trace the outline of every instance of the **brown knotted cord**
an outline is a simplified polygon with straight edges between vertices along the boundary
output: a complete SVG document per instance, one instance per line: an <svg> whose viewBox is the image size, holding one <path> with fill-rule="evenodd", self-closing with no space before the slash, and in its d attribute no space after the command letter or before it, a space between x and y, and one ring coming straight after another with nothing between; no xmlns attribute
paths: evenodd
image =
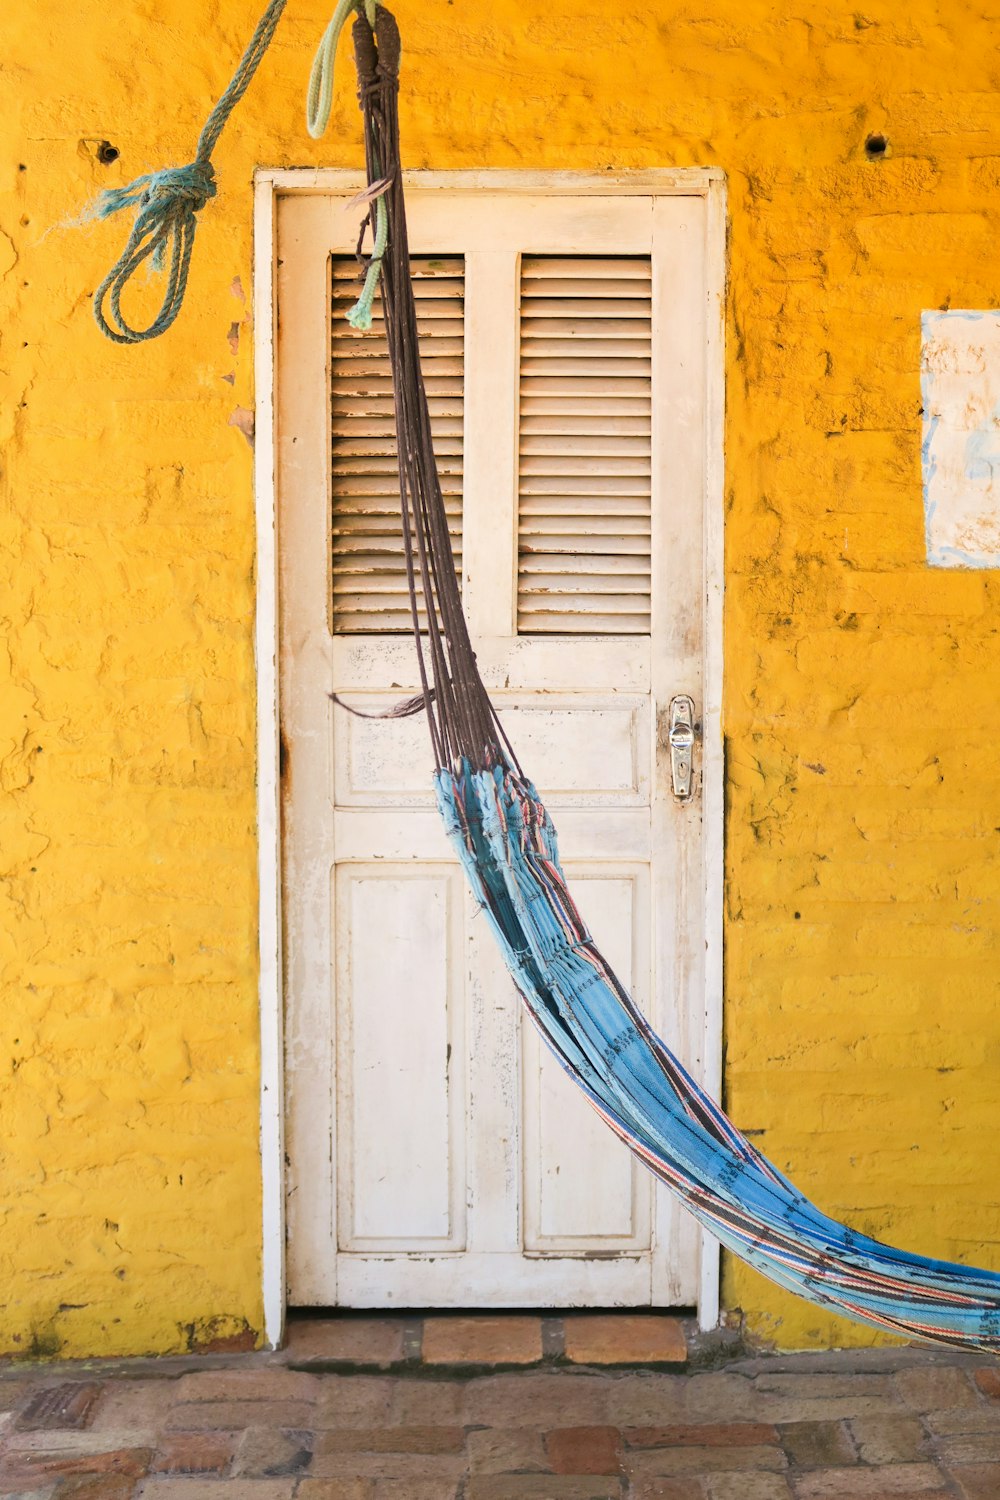
<svg viewBox="0 0 1000 1500"><path fill-rule="evenodd" d="M394 395L403 542L409 597L422 691L437 767L457 768L464 760L477 769L517 763L480 678L463 613L446 513L434 455L429 412L420 362L415 301L412 289L399 148L398 104L399 34L395 18L381 3L376 12L374 35L366 16L358 14L353 30L369 184L389 183L382 196L388 217L388 244L382 264L382 300ZM426 631L422 633L417 581L426 611Z"/></svg>

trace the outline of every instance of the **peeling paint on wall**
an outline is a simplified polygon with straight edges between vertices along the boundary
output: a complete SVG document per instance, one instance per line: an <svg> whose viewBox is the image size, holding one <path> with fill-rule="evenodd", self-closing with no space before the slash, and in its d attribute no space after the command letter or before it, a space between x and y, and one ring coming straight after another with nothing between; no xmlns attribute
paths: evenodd
<svg viewBox="0 0 1000 1500"><path fill-rule="evenodd" d="M930 566L961 568L1000 568L1000 311L926 311L922 316L921 386L923 401L924 438L922 448L923 482L927 559Z"/></svg>

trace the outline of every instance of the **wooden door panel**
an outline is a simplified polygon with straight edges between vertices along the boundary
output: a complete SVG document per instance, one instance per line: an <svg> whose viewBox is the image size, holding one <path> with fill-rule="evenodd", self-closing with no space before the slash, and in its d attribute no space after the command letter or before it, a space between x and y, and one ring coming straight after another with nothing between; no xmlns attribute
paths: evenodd
<svg viewBox="0 0 1000 1500"><path fill-rule="evenodd" d="M609 1253L650 1250L652 1182L617 1141L525 1017L523 1028L523 1095L525 1251L548 1254ZM638 994L649 989L648 868L610 870L599 866L570 868L575 894L586 922L623 983Z"/></svg>
<svg viewBox="0 0 1000 1500"><path fill-rule="evenodd" d="M458 1249L464 1241L464 1005L461 931L464 895L453 867L422 864L420 868L340 866L336 880L335 917L339 1171L338 1242L344 1252L419 1248Z"/></svg>
<svg viewBox="0 0 1000 1500"><path fill-rule="evenodd" d="M494 694L504 727L520 760L546 800L554 803L587 801L588 805L641 804L649 799L649 696L642 698L600 698L562 695L554 681L545 696L511 698L504 693Z"/></svg>
<svg viewBox="0 0 1000 1500"><path fill-rule="evenodd" d="M490 692L532 692L540 682L553 681L565 692L648 693L653 657L649 639L579 638L574 639L476 636L477 666ZM328 639L330 674L344 692L371 691L375 668L396 702L419 680L413 641L402 637L365 638L342 636Z"/></svg>
<svg viewBox="0 0 1000 1500"><path fill-rule="evenodd" d="M527 1253L567 1255L587 1253L612 1254L627 1250L649 1250L649 1182L640 1179L637 1164L621 1153L620 1146L548 1049L526 1033L524 1056L526 1097L524 1101L524 1248Z"/></svg>
<svg viewBox="0 0 1000 1500"><path fill-rule="evenodd" d="M595 806L646 805L650 790L650 707L648 694L564 694L554 680L546 692L533 694L496 691L493 697L504 727L522 764L552 805L583 803ZM433 801L427 730L423 715L392 721L362 718L342 711L333 715L334 791L337 807L413 806ZM399 690L350 695L348 702L368 714L383 712L419 690L409 683Z"/></svg>
<svg viewBox="0 0 1000 1500"><path fill-rule="evenodd" d="M410 806L427 802L432 796L427 726L423 716L389 722L361 718L340 710L333 717L334 757L334 792L337 806ZM367 713L385 712L411 693L407 690L399 692L378 692L347 700Z"/></svg>

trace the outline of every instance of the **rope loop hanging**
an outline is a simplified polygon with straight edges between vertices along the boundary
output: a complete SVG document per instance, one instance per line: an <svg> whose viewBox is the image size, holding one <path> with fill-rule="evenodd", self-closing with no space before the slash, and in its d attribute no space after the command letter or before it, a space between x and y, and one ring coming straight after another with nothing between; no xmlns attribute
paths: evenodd
<svg viewBox="0 0 1000 1500"><path fill-rule="evenodd" d="M320 139L327 129L332 108L335 60L341 33L352 11L364 16L370 31L374 31L377 0L340 0L314 55L307 92L307 130L313 139ZM361 295L345 316L350 325L360 331L368 331L372 325L372 308L388 240L388 216L380 192L377 196L369 192L369 197L374 196L374 248L367 266Z"/></svg>
<svg viewBox="0 0 1000 1500"><path fill-rule="evenodd" d="M186 292L199 212L217 191L211 156L229 118L251 82L271 42L288 0L270 0L227 88L212 111L201 131L194 160L185 166L143 174L124 187L104 191L86 217L105 219L130 208L137 211L125 248L94 294L94 315L102 334L120 345L147 342L168 330L179 315ZM307 128L311 137L319 139L327 128L333 100L334 63L339 38L348 17L355 9L373 28L378 0L340 0L314 57L307 93ZM167 274L159 312L146 327L135 327L122 311L121 298L133 277L147 260L154 271ZM372 305L387 244L388 221L384 204L377 197L374 209L374 250L366 268L362 295L346 316L353 327L364 330L372 326Z"/></svg>
<svg viewBox="0 0 1000 1500"><path fill-rule="evenodd" d="M153 339L170 327L180 311L186 289L197 224L196 215L217 192L211 162L197 160L184 167L166 169L137 178L126 187L105 192L95 208L96 217L105 218L130 207L138 209L125 249L94 295L94 314L101 332L118 344L133 344ZM165 269L169 252L169 270L159 313L146 328L136 328L127 321L121 307L121 295L144 261L149 260L156 272Z"/></svg>
<svg viewBox="0 0 1000 1500"><path fill-rule="evenodd" d="M322 138L327 128L332 107L335 59L341 33L352 11L364 11L370 27L374 29L376 0L340 0L322 37L313 60L307 91L306 119L308 133L314 139Z"/></svg>
<svg viewBox="0 0 1000 1500"><path fill-rule="evenodd" d="M217 192L211 156L229 118L251 82L271 42L288 0L270 0L227 88L215 106L201 131L194 160L181 168L169 168L142 175L123 187L103 192L89 215L104 220L126 209L136 209L136 215L126 246L94 295L94 315L100 330L119 345L149 341L169 329L180 312L187 284L197 224L197 214ZM158 315L143 329L131 324L121 309L121 298L128 284L146 260L157 271L166 271L166 283Z"/></svg>

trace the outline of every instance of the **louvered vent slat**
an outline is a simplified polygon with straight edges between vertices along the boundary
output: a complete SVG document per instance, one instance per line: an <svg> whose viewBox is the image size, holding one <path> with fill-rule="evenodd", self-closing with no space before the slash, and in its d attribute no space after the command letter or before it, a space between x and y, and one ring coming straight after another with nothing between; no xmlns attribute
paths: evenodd
<svg viewBox="0 0 1000 1500"><path fill-rule="evenodd" d="M401 633L412 629L401 528L392 385L380 295L375 298L372 330L362 334L351 328L344 316L361 291L356 260L347 256L332 261L331 316L332 611L336 633ZM413 257L411 261L422 360L434 443L457 568L461 574L464 347L464 262L458 257Z"/></svg>
<svg viewBox="0 0 1000 1500"><path fill-rule="evenodd" d="M651 573L651 265L648 257L548 257L523 257L521 273L519 453L518 629L522 633L647 634L650 629Z"/></svg>

